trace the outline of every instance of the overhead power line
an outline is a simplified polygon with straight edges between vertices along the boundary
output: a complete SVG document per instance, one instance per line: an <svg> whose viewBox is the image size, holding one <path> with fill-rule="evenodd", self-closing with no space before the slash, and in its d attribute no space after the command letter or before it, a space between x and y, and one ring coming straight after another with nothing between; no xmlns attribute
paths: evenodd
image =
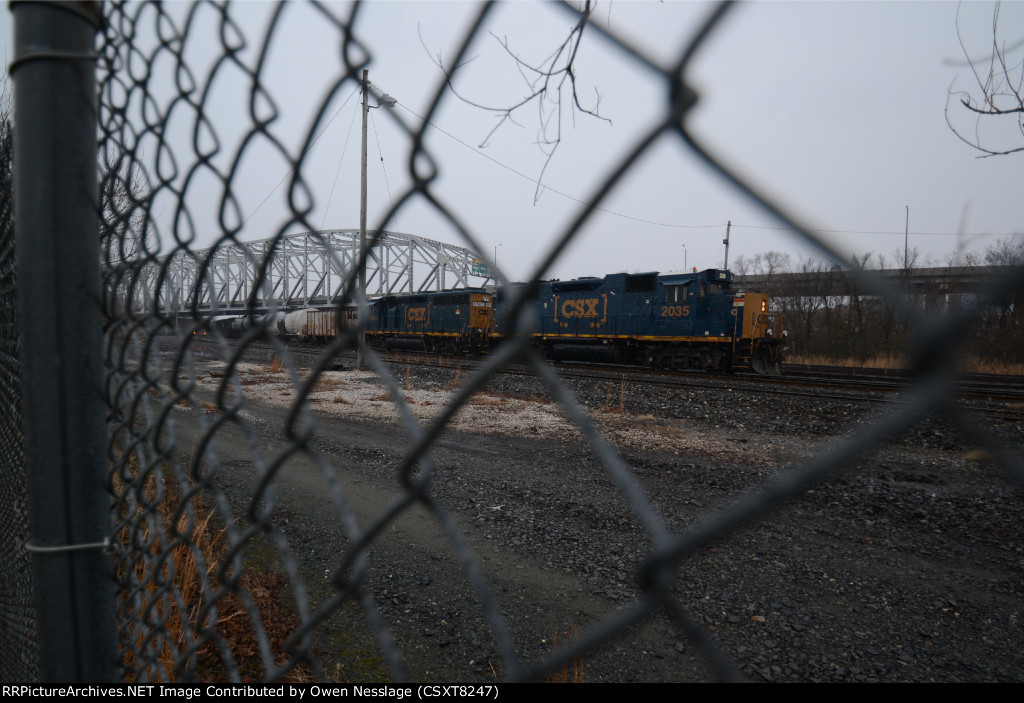
<svg viewBox="0 0 1024 703"><path fill-rule="evenodd" d="M493 163L517 175L535 185L579 204L610 215L645 224L671 228L700 229L712 229L724 227L726 223L702 225L673 224L654 221L624 214L587 202L581 199L558 190L513 168L476 148L413 111L402 103L397 103L405 110L441 133Z"/></svg>
<svg viewBox="0 0 1024 703"><path fill-rule="evenodd" d="M434 123L427 120L404 104L396 103L409 113L459 144L500 167L515 174L528 182L574 202L601 212L632 221L656 226L679 229L720 229L726 227L726 222L714 224L679 224L659 222L629 215L598 206L579 198L558 190L504 163L475 147ZM854 230L830 229L811 229L810 232L826 234L883 235L905 235L905 231ZM916 236L998 236L1002 237L1013 236L1021 233L1003 233L987 232L978 234L951 232L909 232ZM790 227L750 225L732 223L734 228L743 228L791 232L797 231Z"/></svg>
<svg viewBox="0 0 1024 703"><path fill-rule="evenodd" d="M994 232L970 233L948 232L927 232L909 231L912 236L960 236L964 237L991 236L1007 237L1012 236L1018 236L1022 233L1012 233L1006 232L1002 233ZM874 230L870 231L858 230L818 229L811 229L807 231L814 233L835 234L893 235L905 236L905 231L886 231ZM797 231L790 227L747 225L733 223L733 228L743 228L793 232Z"/></svg>

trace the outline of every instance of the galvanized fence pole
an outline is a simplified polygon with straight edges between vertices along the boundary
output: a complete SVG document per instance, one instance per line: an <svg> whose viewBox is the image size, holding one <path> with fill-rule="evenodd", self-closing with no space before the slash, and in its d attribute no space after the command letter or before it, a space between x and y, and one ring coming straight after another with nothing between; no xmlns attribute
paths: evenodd
<svg viewBox="0 0 1024 703"><path fill-rule="evenodd" d="M95 37L102 18L100 2L12 3L15 31L15 57L11 66L15 99L15 199L26 461L29 497L30 539L25 548L32 552L40 646L40 676L47 681L99 681L116 679L119 673L113 617L115 592L111 561L100 546L110 533L110 495L106 483L105 403L102 393L103 364L98 219L97 114Z"/></svg>

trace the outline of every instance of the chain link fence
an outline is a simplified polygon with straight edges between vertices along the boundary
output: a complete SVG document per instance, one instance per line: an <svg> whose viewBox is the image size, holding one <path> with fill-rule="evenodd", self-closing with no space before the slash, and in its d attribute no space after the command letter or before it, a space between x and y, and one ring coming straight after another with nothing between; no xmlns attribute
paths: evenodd
<svg viewBox="0 0 1024 703"><path fill-rule="evenodd" d="M937 323L876 280L863 282L901 311L916 329L915 385L902 404L857 429L825 452L787 470L676 535L657 514L637 477L596 429L573 394L529 344L533 321L516 298L510 339L461 382L445 409L425 427L414 418L403 394L403 379L379 352L365 345L359 350L401 415L410 447L399 464L387 467L400 493L367 513L347 489L346 460L324 448L321 419L307 398L341 353L361 346L358 330L349 331L303 361L273 337L264 351L262 310L247 310L254 325L237 342L226 339L210 321L217 311L199 306L215 284L204 260L195 260L198 281L179 310L159 306L161 287L173 285L171 262L239 244L249 233L236 205L239 176L256 144L269 145L288 170L287 213L276 234L320 229L309 217L308 147L322 129L332 100L360 84L362 69L374 59L366 54L361 6L343 12L313 4L321 22L335 33L339 62L296 147L289 147L274 128L277 107L266 86L270 50L286 31L285 4L273 12L263 35L247 37L235 15L243 6L202 2L186 7L112 2L106 4L98 45L101 258L107 489L113 494L112 556L118 591L114 600L119 662L97 676L121 670L128 681L245 680L308 680L358 676L406 679L408 661L367 585L375 546L403 519L419 516L442 534L498 652L502 679L531 680L548 676L662 611L688 637L719 679L738 675L675 591L681 564L727 532L755 525L764 514L941 408L1019 481L1024 477L1018 455L951 410L959 340L969 320L969 310ZM431 490L441 477L431 454L452 419L497 373L515 360L524 360L576 427L648 536L650 553L637 567L640 598L609 614L544 660L522 660L499 595L492 591L461 521ZM697 99L687 80L691 59L705 43L717 39L731 4L717 6L669 64L651 59L641 47L595 23L586 30L600 33L664 86L660 118L604 181L574 222L555 235L531 278L543 279L613 189L647 153L672 139L803 238L840 261L842 257L743 179L688 130L688 116ZM34 621L28 593L23 459L18 433L19 373L9 212L5 209L2 267L4 514L4 631L0 654L5 680L35 678ZM301 465L326 501L332 556L328 573L311 573L305 555L317 535L295 535L281 478ZM441 80L421 127L403 126L411 153L408 191L397 195L386 221L417 197L431 203L464 234L459 244L477 252L488 250L436 196L434 180L413 170L418 157L428 161L429 118L453 97ZM249 360L258 356L293 379L288 409L277 424L252 405ZM231 134L215 130L211 113L218 83L227 75L245 85L247 119ZM492 5L482 5L450 66L460 67L472 43L486 33ZM339 305L367 306L358 286L357 266L338 264L349 272ZM199 188L218 194L213 218L189 207ZM1021 290L1019 269L995 282L989 294L997 298ZM372 651L329 642L341 630L377 642ZM209 386L211 346L226 362ZM257 272L268 270L275 249L247 263ZM340 668L335 657L342 650L366 668ZM198 232L218 232L211 250L196 243ZM189 63L200 40L204 62Z"/></svg>
<svg viewBox="0 0 1024 703"><path fill-rule="evenodd" d="M19 359L17 296L17 274L15 260L14 207L12 196L13 174L13 139L9 110L0 112L0 331L0 383L3 387L0 405L0 463L5 467L0 484L3 509L0 513L0 539L4 540L0 552L0 617L3 636L0 640L0 678L6 681L35 679L38 674L38 660L29 555L22 546L28 541L28 523L25 462L21 414L21 373ZM2 103L9 106L9 86L5 86Z"/></svg>

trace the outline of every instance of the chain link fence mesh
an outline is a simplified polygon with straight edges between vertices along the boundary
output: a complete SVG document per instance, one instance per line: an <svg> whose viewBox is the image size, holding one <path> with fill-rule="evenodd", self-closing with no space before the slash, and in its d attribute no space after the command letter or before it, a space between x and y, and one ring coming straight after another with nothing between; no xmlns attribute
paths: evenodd
<svg viewBox="0 0 1024 703"><path fill-rule="evenodd" d="M4 540L0 552L0 619L0 678L5 681L34 680L39 673L35 631L35 617L29 556L23 547L28 540L28 515L26 504L25 461L21 409L21 378L18 328L13 189L13 144L10 115L5 108L0 113L0 395L0 463L3 467L3 476L0 480L0 539ZM5 83L2 105L10 107L9 85Z"/></svg>
<svg viewBox="0 0 1024 703"><path fill-rule="evenodd" d="M219 232L212 251L238 244L247 232L236 202L238 174L257 143L270 146L288 168L288 214L276 232L319 230L304 195L315 190L305 179L308 151L334 98L359 84L367 56L359 4L344 14L316 3L310 6L335 34L339 60L297 148L286 146L273 125L278 107L266 87L267 56L286 31L285 4L276 8L262 36L246 37L235 16L243 7L202 1L186 7L110 2L99 46L101 205L110 479L118 598L117 629L127 681L332 679L341 676L407 678L407 659L367 585L375 546L401 519L420 514L446 538L453 568L461 571L501 665L493 673L511 681L544 678L662 611L686 635L719 679L736 679L737 672L674 589L689 558L730 531L756 525L763 514L942 408L1019 481L1024 477L1018 455L957 414L951 402L959 338L969 321L969 311L938 324L874 281L864 280L912 321L920 350L913 364L918 377L906 400L850 434L831 449L784 472L676 535L657 514L637 477L593 425L573 394L530 345L530 316L515 314L511 338L462 381L442 413L424 427L415 419L403 394L403 380L380 353L366 345L360 350L406 426L409 450L390 471L399 493L367 516L345 488L346 461L324 449L321 420L307 397L342 352L361 345L357 331L349 331L303 361L273 337L270 353L260 349L259 310L247 311L257 324L236 343L222 337L199 302L214 283L206 261L195 258L197 232ZM649 537L649 555L637 568L640 597L606 616L544 660L522 660L503 605L485 578L459 518L431 492L440 475L431 453L453 417L497 372L517 359L525 361L585 438L598 463ZM542 279L618 182L651 150L672 139L807 240L830 249L691 135L686 123L696 98L686 79L689 61L702 45L716 37L730 4L719 5L669 65L650 59L641 48L595 24L586 31L599 32L664 84L661 118L616 169L606 174L596 196L572 224L556 234L532 278ZM17 436L18 379L13 270L5 209L2 270L4 506L4 569L4 634L0 656L6 680L33 677L33 626L23 550L21 451ZM282 477L302 466L327 502L334 555L327 573L311 573L303 553L315 548L316 534L296 535L282 500ZM292 380L291 403L280 424L272 424L251 401L247 361L258 355ZM229 134L210 117L218 83L227 76L246 85L248 121ZM395 198L397 212L417 197L432 203L464 234L461 244L477 252L486 249L435 196L434 184L410 167L411 188ZM174 285L172 263L177 258L195 259L198 280L178 310L161 305L162 288ZM338 633L364 632L377 646L347 655L365 668L340 668ZM482 5L451 65L459 67L468 47L486 31L490 5ZM212 220L189 208L198 187L219 193L219 206ZM355 266L338 264L349 272L340 304L363 305ZM412 152L430 159L425 144L430 125L405 130ZM997 298L1020 290L1022 276L1014 269L989 291ZM212 347L225 362L211 391L205 365ZM427 119L453 97L440 80ZM265 273L274 248L248 264ZM204 59L193 60L197 42Z"/></svg>

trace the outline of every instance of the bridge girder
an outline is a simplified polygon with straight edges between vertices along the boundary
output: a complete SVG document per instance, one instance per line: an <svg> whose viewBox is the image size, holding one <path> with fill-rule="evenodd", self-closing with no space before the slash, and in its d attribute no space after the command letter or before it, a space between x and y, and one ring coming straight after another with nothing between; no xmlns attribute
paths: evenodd
<svg viewBox="0 0 1024 703"><path fill-rule="evenodd" d="M348 279L354 276L361 240L357 229L297 233L245 243L226 241L206 250L175 252L143 267L141 284L133 287L131 306L148 305L155 295L159 308L167 314L195 310L204 314L324 306L339 302ZM469 249L410 234L382 231L367 257L367 293L371 298L396 293L409 293L481 286L490 280L478 256ZM378 233L370 231L366 235L369 241Z"/></svg>

